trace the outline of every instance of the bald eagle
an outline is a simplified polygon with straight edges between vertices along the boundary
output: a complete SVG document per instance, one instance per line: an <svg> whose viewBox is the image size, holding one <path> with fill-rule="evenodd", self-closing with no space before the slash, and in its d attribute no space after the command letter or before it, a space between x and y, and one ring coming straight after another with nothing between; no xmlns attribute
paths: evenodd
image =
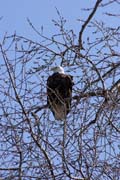
<svg viewBox="0 0 120 180"><path fill-rule="evenodd" d="M64 69L60 66L58 66L51 69L54 73L50 76L48 77L47 82L47 102L48 106L52 112L55 118L55 119L60 120L65 120L67 115L69 112L71 107L72 91L73 81L73 77L64 73Z"/></svg>

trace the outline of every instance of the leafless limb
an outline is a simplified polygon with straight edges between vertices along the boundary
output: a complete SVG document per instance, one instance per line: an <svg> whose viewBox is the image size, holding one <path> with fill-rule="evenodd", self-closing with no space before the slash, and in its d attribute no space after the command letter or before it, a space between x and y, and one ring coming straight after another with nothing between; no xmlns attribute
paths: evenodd
<svg viewBox="0 0 120 180"><path fill-rule="evenodd" d="M88 24L96 12L97 9L99 5L102 1L103 0L97 0L95 5L92 11L85 22L82 26L82 27L79 33L79 48L82 49L83 49L82 40L82 36L85 29Z"/></svg>
<svg viewBox="0 0 120 180"><path fill-rule="evenodd" d="M1 40L0 49L1 64L0 69L0 161L0 177L3 179L11 179L28 180L26 179L57 180L65 179L72 180L91 180L95 179L104 180L118 180L120 176L119 157L119 136L120 130L119 126L120 120L120 55L119 51L120 41L120 31L119 23L116 22L116 28L109 19L119 17L119 14L113 13L112 9L115 9L115 5L119 6L118 1L106 0L107 1L97 0L93 8L83 9L89 14L87 19L82 21L83 25L78 36L74 30L74 28L69 30L65 26L67 22L57 9L58 18L52 21L57 29L56 33L49 37L44 32L42 27L40 33L29 19L27 21L32 29L40 38L39 42L33 40L15 33L11 35L5 34ZM74 81L71 109L65 121L56 121L48 107L47 102L46 80L51 73L49 68L57 64L63 65L66 73L73 75ZM100 10L101 18L98 14L97 8ZM83 47L83 34L85 34L84 45ZM102 9L109 14L102 13ZM105 16L108 21L106 24ZM109 5L110 9L106 9ZM82 47L85 48L80 51ZM94 19L95 15L97 20Z"/></svg>

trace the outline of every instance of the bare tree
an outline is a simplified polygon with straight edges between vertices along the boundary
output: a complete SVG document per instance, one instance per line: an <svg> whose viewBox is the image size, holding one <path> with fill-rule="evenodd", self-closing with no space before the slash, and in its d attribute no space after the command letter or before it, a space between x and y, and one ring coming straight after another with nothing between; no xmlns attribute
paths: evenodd
<svg viewBox="0 0 120 180"><path fill-rule="evenodd" d="M0 149L0 178L9 180L14 179L25 180L29 179L44 180L82 180L118 180L120 176L120 156L119 152L120 146L120 56L119 48L120 44L120 28L119 23L111 24L108 22L112 17L115 21L119 21L119 14L110 12L108 7L113 10L116 5L120 7L120 0L97 0L91 9L84 9L88 15L87 19L78 19L78 23L82 23L78 36L73 29L70 30L66 29L66 22L57 9L58 19L52 20L58 32L50 37L44 35L43 27L39 32L34 26L28 18L29 26L39 35L39 42L15 34L11 35L6 34L0 44L1 63L0 70ZM72 104L71 112L68 114L66 122L66 136L64 133L65 129L64 122L60 122L55 120L47 106L46 81L50 73L48 68L56 64L60 64L65 68L66 72L74 76L74 82ZM102 19L99 17L98 12L102 12ZM103 21L105 16L106 23Z"/></svg>

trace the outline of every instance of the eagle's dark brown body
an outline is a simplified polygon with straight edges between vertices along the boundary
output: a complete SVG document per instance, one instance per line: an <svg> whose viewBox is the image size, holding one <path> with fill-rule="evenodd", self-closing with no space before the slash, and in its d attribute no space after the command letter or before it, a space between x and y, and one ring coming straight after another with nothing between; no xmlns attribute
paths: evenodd
<svg viewBox="0 0 120 180"><path fill-rule="evenodd" d="M55 73L49 77L47 81L47 93L48 97L47 98L47 102L49 106L49 107L53 113L54 117L55 115L55 119L57 119L64 120L69 112L70 111L72 95L73 78L72 76L60 73Z"/></svg>

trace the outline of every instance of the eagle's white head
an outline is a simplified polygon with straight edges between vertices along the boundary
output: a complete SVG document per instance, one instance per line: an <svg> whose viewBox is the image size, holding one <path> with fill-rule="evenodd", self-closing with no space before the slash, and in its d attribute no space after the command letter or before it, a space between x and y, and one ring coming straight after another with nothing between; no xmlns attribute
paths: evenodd
<svg viewBox="0 0 120 180"><path fill-rule="evenodd" d="M58 73L65 74L63 67L59 66L57 66L50 69L55 73Z"/></svg>

